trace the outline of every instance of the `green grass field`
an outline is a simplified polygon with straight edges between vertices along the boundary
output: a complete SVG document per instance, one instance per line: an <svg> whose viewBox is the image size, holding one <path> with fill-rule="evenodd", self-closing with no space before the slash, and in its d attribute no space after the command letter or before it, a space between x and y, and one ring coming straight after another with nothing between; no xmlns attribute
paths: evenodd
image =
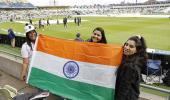
<svg viewBox="0 0 170 100"><path fill-rule="evenodd" d="M80 32L82 36L82 38L86 40L87 39L89 38L94 28L99 26L104 28L106 35L106 37L109 43L119 44L122 45L130 36L139 34L145 37L148 47L151 48L159 49L164 50L170 50L170 19L166 18L125 18L105 17L82 17L82 20L87 20L89 21L82 22L81 26L76 26L75 23L68 23L68 28L66 29L64 29L63 24L57 25L57 24L46 27L44 31L41 29L37 29L39 33L43 33L43 34L55 37L69 39L74 39L77 32ZM10 27L14 29L15 31L24 33L24 24L17 23L13 22L8 22L4 23L1 23L0 25L0 29L7 29ZM6 33L1 30L0 32L2 33ZM36 21L36 20L37 19L33 20Z"/></svg>

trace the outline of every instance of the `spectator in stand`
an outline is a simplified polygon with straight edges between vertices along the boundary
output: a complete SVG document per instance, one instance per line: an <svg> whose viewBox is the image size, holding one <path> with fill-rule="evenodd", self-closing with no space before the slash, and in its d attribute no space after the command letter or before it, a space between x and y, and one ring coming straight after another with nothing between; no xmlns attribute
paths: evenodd
<svg viewBox="0 0 170 100"><path fill-rule="evenodd" d="M138 100L139 98L140 90L139 90L141 78L141 73L144 68L146 65L147 60L146 45L145 41L143 37L138 35L139 36L133 36L128 39L124 44L123 48L123 52L122 61L119 67L118 66L117 75L115 90L115 100Z"/></svg>
<svg viewBox="0 0 170 100"><path fill-rule="evenodd" d="M14 49L15 45L15 35L12 28L9 28L8 31L8 38L10 39L11 45Z"/></svg>
<svg viewBox="0 0 170 100"><path fill-rule="evenodd" d="M92 34L91 38L86 41L90 42L101 43L107 44L107 41L105 35L104 29L100 27L98 27L94 29Z"/></svg>
<svg viewBox="0 0 170 100"><path fill-rule="evenodd" d="M82 34L78 33L76 35L75 41L84 41L81 37L81 35Z"/></svg>

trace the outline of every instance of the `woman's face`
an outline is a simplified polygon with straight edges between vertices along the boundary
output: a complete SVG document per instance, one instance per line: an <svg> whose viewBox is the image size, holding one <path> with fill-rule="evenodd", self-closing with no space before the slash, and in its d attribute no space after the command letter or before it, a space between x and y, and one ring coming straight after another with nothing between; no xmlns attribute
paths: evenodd
<svg viewBox="0 0 170 100"><path fill-rule="evenodd" d="M135 44L135 41L131 40L128 40L125 44L123 50L124 55L129 56L135 54L137 52Z"/></svg>
<svg viewBox="0 0 170 100"><path fill-rule="evenodd" d="M96 30L95 30L92 35L92 38L93 42L97 42L96 43L100 41L101 41L102 37L102 35L100 31Z"/></svg>
<svg viewBox="0 0 170 100"><path fill-rule="evenodd" d="M36 39L36 35L35 31L30 31L28 34L29 37L31 41L35 41Z"/></svg>

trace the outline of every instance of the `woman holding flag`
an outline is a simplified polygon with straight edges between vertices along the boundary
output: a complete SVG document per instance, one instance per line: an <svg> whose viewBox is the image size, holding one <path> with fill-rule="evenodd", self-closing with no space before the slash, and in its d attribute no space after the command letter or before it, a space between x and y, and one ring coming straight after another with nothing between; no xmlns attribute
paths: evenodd
<svg viewBox="0 0 170 100"><path fill-rule="evenodd" d="M105 35L104 29L100 27L98 27L94 29L92 34L91 38L86 41L90 42L101 43L107 44L107 41Z"/></svg>
<svg viewBox="0 0 170 100"><path fill-rule="evenodd" d="M22 46L21 50L21 54L23 58L23 66L21 74L21 80L26 80L27 73L28 67L28 66L30 63L30 62L32 55L35 42L37 36L37 32L35 31L35 27L32 25L27 25L26 27L25 25L26 40L26 41Z"/></svg>
<svg viewBox="0 0 170 100"><path fill-rule="evenodd" d="M138 35L139 36L133 36L128 39L124 44L123 49L123 54L122 61L117 71L117 75L115 91L115 100L138 100L140 92L139 88L141 79L141 72L142 70L146 65L147 58L146 47L147 49L146 44L144 38L142 36Z"/></svg>

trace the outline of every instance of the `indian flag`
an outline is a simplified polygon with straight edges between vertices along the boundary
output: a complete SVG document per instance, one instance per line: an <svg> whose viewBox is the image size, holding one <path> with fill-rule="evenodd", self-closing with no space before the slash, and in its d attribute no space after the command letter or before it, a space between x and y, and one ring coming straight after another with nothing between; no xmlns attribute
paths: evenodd
<svg viewBox="0 0 170 100"><path fill-rule="evenodd" d="M42 89L49 90L51 93L74 100L114 100L115 88L115 83L116 79L115 72L121 61L122 52L122 48L121 46L106 44L95 43L85 42L80 42L69 40L60 39L46 36L44 35L40 35L36 43L35 48L29 69L29 74L27 80L27 82L31 85Z"/></svg>

